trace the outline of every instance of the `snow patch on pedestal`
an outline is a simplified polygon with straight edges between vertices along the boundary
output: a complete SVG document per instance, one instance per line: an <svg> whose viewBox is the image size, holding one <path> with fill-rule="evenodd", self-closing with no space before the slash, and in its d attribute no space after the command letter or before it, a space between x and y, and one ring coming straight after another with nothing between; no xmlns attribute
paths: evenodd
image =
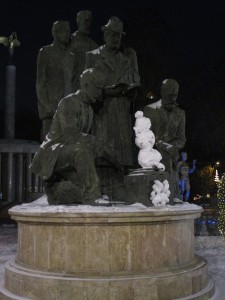
<svg viewBox="0 0 225 300"><path fill-rule="evenodd" d="M168 212L191 211L195 210L196 211L200 211L203 209L199 206L194 204L185 203L177 205L172 206L172 205L161 206L155 207L147 207L140 203L136 203L131 205L126 205L116 204L112 206L102 206L80 205L49 205L47 201L47 196L45 195L33 202L15 206L8 211L12 213L20 212L29 213L27 212L34 213L110 213L119 212L123 213L128 212Z"/></svg>

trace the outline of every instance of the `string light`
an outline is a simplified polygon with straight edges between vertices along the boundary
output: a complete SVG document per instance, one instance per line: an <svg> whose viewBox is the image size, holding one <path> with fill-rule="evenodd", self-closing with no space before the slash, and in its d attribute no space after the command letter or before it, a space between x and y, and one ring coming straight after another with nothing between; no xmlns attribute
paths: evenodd
<svg viewBox="0 0 225 300"><path fill-rule="evenodd" d="M198 162L197 160L196 164L199 165L216 165L218 167L222 164L220 163L225 163L225 161L221 161L217 162L219 161L216 162L214 161L215 162L211 161L206 162L208 161L202 162Z"/></svg>
<svg viewBox="0 0 225 300"><path fill-rule="evenodd" d="M218 199L219 215L219 232L223 235L221 236L225 237L225 175L223 175L221 181L219 182L217 195Z"/></svg>

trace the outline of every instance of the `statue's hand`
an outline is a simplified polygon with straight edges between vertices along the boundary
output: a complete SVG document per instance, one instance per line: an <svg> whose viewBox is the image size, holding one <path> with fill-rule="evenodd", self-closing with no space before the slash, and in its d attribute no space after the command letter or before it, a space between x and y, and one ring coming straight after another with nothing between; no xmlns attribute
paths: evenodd
<svg viewBox="0 0 225 300"><path fill-rule="evenodd" d="M171 137L170 139L167 133L165 133L161 138L163 141L164 142L168 143L171 139Z"/></svg>
<svg viewBox="0 0 225 300"><path fill-rule="evenodd" d="M79 141L80 142L82 147L86 149L91 150L93 153L95 150L95 142L94 144L95 137L89 134L82 134L82 135Z"/></svg>
<svg viewBox="0 0 225 300"><path fill-rule="evenodd" d="M94 139L93 141L96 155L100 156L102 155L102 151L103 151L104 144L103 140L95 138Z"/></svg>
<svg viewBox="0 0 225 300"><path fill-rule="evenodd" d="M131 89L128 89L125 93L125 95L129 98L135 98L137 95L137 89L135 88Z"/></svg>
<svg viewBox="0 0 225 300"><path fill-rule="evenodd" d="M170 144L163 142L165 141L160 141L159 143L158 141L157 148L159 151L162 150L168 153L172 159L176 159L179 155L179 153L176 147Z"/></svg>
<svg viewBox="0 0 225 300"><path fill-rule="evenodd" d="M123 91L123 88L121 86L115 87L117 86L108 86L103 89L103 94L110 97L115 97L121 95Z"/></svg>
<svg viewBox="0 0 225 300"><path fill-rule="evenodd" d="M167 150L171 157L171 158L176 159L177 159L178 156L179 158L179 153L176 147L174 146L171 147L167 149Z"/></svg>
<svg viewBox="0 0 225 300"><path fill-rule="evenodd" d="M122 165L117 161L115 161L114 165L116 169L123 173L124 173L124 169L123 165Z"/></svg>

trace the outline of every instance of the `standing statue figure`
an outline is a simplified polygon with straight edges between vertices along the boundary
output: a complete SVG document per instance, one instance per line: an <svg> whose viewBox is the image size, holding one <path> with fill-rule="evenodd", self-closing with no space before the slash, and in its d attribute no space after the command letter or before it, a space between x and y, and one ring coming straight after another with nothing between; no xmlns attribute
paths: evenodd
<svg viewBox="0 0 225 300"><path fill-rule="evenodd" d="M193 160L192 166L191 168L187 162L187 153L185 152L181 152L181 161L178 162L179 180L179 184L180 198L181 200L186 202L189 201L190 193L190 187L189 174L191 174L195 172L196 168L196 160Z"/></svg>
<svg viewBox="0 0 225 300"><path fill-rule="evenodd" d="M43 139L49 130L52 122L52 120L60 100L67 95L75 91L74 88L74 73L75 61L74 56L68 49L70 33L70 27L68 22L64 21L57 21L53 24L52 33L54 39L53 44L41 48L38 55L37 64L37 77L36 86L38 101L39 116L42 121Z"/></svg>
<svg viewBox="0 0 225 300"><path fill-rule="evenodd" d="M95 200L101 196L99 188L99 183L95 165L95 157L102 154L106 151L113 160L113 151L110 152L110 147L105 145L89 133L92 124L93 112L90 104L93 103L102 96L102 91L104 78L101 73L93 69L86 69L81 76L81 89L75 93L69 95L60 101L59 105L53 119L50 130L36 155L35 155L31 165L31 172L35 173L43 177L45 185L45 190L50 204L68 204Z"/></svg>
<svg viewBox="0 0 225 300"><path fill-rule="evenodd" d="M176 101L178 93L179 87L178 83L173 79L167 79L162 82L161 91L161 100L149 105L144 107L144 116L149 117L152 123L152 130L155 134L156 142L155 144L157 149L162 155L162 162L165 166L165 171L169 172L170 180L170 187L172 198L178 197L178 185L177 181L178 175L177 166L179 155L178 150L184 147L186 141L185 134L185 112L179 108Z"/></svg>
<svg viewBox="0 0 225 300"><path fill-rule="evenodd" d="M79 80L80 76L84 70L85 66L86 54L86 52L91 51L97 48L98 46L89 36L91 27L92 15L91 11L87 10L85 10L77 13L76 18L77 27L77 31L72 34L70 44L70 49L74 54L75 55L77 64L76 63L75 82L75 90L78 90L80 88L80 84Z"/></svg>
<svg viewBox="0 0 225 300"><path fill-rule="evenodd" d="M124 166L130 166L133 164L132 141L131 104L136 92L136 87L140 85L140 78L138 72L137 58L134 50L129 48L128 55L120 51L121 39L124 34L123 29L123 24L119 18L115 17L111 17L106 25L102 27L105 44L97 49L86 53L86 68L94 67L101 71L105 78L104 94L102 103L98 103L98 107L96 107L93 126L93 133L96 137L101 138L115 149L118 153L120 163ZM124 177L114 173L112 169L104 172L102 167L102 186L111 189L110 193L112 198L123 199L123 183ZM111 179L109 183L103 183L106 177ZM104 162L98 163L102 166L106 166Z"/></svg>

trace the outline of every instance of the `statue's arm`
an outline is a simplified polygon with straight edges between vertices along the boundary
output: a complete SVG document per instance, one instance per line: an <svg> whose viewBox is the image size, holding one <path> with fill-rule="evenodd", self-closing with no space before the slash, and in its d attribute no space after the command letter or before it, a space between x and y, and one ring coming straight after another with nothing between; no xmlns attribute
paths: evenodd
<svg viewBox="0 0 225 300"><path fill-rule="evenodd" d="M76 92L76 88L79 84L78 83L80 79L80 75L82 74L83 70L82 71L78 70L79 63L78 62L78 55L77 57L76 53L72 53L73 55L73 66L72 71L71 86L71 90L72 92Z"/></svg>
<svg viewBox="0 0 225 300"><path fill-rule="evenodd" d="M145 117L149 118L152 123L152 115L151 108L150 108L147 106L146 105L143 109L143 113Z"/></svg>
<svg viewBox="0 0 225 300"><path fill-rule="evenodd" d="M197 160L193 160L192 166L189 170L189 174L191 174L195 172L196 168L196 163L195 165L196 161Z"/></svg>
<svg viewBox="0 0 225 300"><path fill-rule="evenodd" d="M90 44L89 45L90 51L97 49L99 46L98 45L94 40L90 39Z"/></svg>
<svg viewBox="0 0 225 300"><path fill-rule="evenodd" d="M69 45L69 50L73 53L74 53L76 49L75 44L76 46L76 39L74 35L71 35Z"/></svg>
<svg viewBox="0 0 225 300"><path fill-rule="evenodd" d="M178 169L182 166L183 162L182 161L178 161L177 165Z"/></svg>
<svg viewBox="0 0 225 300"><path fill-rule="evenodd" d="M85 68L86 69L95 67L93 61L92 57L92 53L88 52L86 53Z"/></svg>
<svg viewBox="0 0 225 300"><path fill-rule="evenodd" d="M156 143L158 138L157 135L156 128L157 118L157 114L156 110L150 107L146 106L143 109L144 116L150 119L151 123L151 129L155 135L156 141Z"/></svg>
<svg viewBox="0 0 225 300"><path fill-rule="evenodd" d="M134 83L140 83L140 78L138 64L136 51L134 49L130 49L130 59L132 74L132 79Z"/></svg>
<svg viewBox="0 0 225 300"><path fill-rule="evenodd" d="M91 68L95 68L97 67L101 72L102 68L102 63L98 60L97 55L99 54L95 54L91 52L87 52L86 55L85 69ZM112 97L118 94L121 90L121 87L117 88L113 86L107 86L103 88L103 94L106 96ZM104 98L105 100L105 97Z"/></svg>
<svg viewBox="0 0 225 300"><path fill-rule="evenodd" d="M82 151L82 149L90 151L95 154L102 151L101 149L103 145L100 141L90 134L87 134L81 131L80 124L82 117L80 107L78 103L74 103L74 101L67 101L65 97L60 103L57 112L59 118L60 124L61 130L62 128L63 137L65 144L69 145L73 145L75 150L78 149ZM71 98L74 96L72 94Z"/></svg>
<svg viewBox="0 0 225 300"><path fill-rule="evenodd" d="M63 138L64 138L67 144L73 144L78 142L82 135L82 132L80 131L79 124L79 115L80 111L78 105L73 105L71 104L71 100L67 97L60 101L57 111L57 114L60 122L60 126L63 134ZM72 97L74 96L69 96Z"/></svg>
<svg viewBox="0 0 225 300"><path fill-rule="evenodd" d="M180 123L179 121L176 135L176 138L169 142L171 144L174 146L176 146L177 149L180 149L184 147L186 142L185 131L185 112L183 111L181 111Z"/></svg>
<svg viewBox="0 0 225 300"><path fill-rule="evenodd" d="M47 88L47 82L48 78L47 77L48 57L47 52L46 52L43 47L39 52L37 62L37 72L36 89L38 100L38 105L39 115L40 119L44 119L52 116L52 112L50 106L48 93Z"/></svg>

